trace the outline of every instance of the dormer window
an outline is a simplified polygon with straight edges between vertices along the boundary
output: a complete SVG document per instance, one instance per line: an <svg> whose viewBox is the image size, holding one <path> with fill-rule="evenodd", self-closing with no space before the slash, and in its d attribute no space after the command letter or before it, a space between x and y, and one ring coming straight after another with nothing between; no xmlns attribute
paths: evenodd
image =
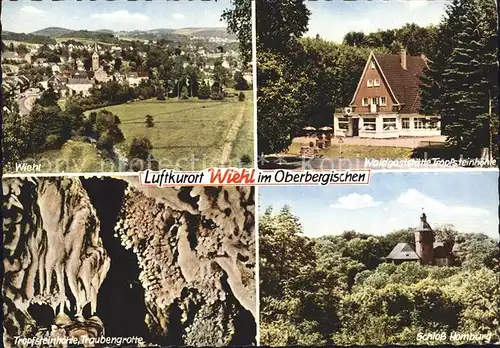
<svg viewBox="0 0 500 348"><path fill-rule="evenodd" d="M374 79L374 81L373 85L376 87L380 86L380 80L378 79Z"/></svg>
<svg viewBox="0 0 500 348"><path fill-rule="evenodd" d="M371 61L371 69L375 69L375 62L373 61Z"/></svg>
<svg viewBox="0 0 500 348"><path fill-rule="evenodd" d="M368 79L367 82L367 87L373 87L373 80L372 79Z"/></svg>

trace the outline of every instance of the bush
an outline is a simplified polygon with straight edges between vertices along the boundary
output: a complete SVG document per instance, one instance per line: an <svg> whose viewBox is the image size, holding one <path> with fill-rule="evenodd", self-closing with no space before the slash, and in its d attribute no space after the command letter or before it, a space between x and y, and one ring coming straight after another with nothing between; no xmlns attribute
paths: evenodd
<svg viewBox="0 0 500 348"><path fill-rule="evenodd" d="M180 98L183 99L188 99L188 90L186 86L183 86L181 90L181 93Z"/></svg>
<svg viewBox="0 0 500 348"><path fill-rule="evenodd" d="M238 96L238 100L240 101L244 101L245 99L245 94L242 92L240 92Z"/></svg>
<svg viewBox="0 0 500 348"><path fill-rule="evenodd" d="M161 93L157 96L157 100L162 101L166 100L166 98L164 94L162 93Z"/></svg>
<svg viewBox="0 0 500 348"><path fill-rule="evenodd" d="M198 94L198 98L201 99L208 99L210 96L210 89L206 84L202 84L199 89Z"/></svg>
<svg viewBox="0 0 500 348"><path fill-rule="evenodd" d="M145 119L146 127L150 128L154 126L153 117L150 115L146 115Z"/></svg>
<svg viewBox="0 0 500 348"><path fill-rule="evenodd" d="M48 136L47 136L45 140L45 144L44 148L48 150L60 149L58 148L60 148L62 144L62 140L61 139L58 135L53 134Z"/></svg>
<svg viewBox="0 0 500 348"><path fill-rule="evenodd" d="M96 121L97 116L97 112L93 111L92 113L91 111L89 118L91 123L95 123Z"/></svg>
<svg viewBox="0 0 500 348"><path fill-rule="evenodd" d="M121 122L120 118L116 115L114 117L114 123L117 124L121 124Z"/></svg>
<svg viewBox="0 0 500 348"><path fill-rule="evenodd" d="M114 145L113 139L111 135L107 134L102 135L97 142L97 147L101 149L104 149L108 151L111 151Z"/></svg>
<svg viewBox="0 0 500 348"><path fill-rule="evenodd" d="M121 130L118 126L119 125L114 125L108 129L106 133L107 136L110 136L113 141L114 144L119 143L125 140L125 138Z"/></svg>
<svg viewBox="0 0 500 348"><path fill-rule="evenodd" d="M131 159L138 158L143 160L147 160L150 153L150 152L153 148L151 141L146 137L142 137L140 138L133 138L128 152L129 160Z"/></svg>
<svg viewBox="0 0 500 348"><path fill-rule="evenodd" d="M210 99L217 100L221 100L225 97L224 96L222 93L218 92L212 92L210 95Z"/></svg>

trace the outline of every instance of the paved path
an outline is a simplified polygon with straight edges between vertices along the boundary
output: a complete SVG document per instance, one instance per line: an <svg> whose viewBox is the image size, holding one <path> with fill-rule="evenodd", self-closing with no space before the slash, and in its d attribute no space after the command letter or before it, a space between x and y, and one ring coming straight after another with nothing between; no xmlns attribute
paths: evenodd
<svg viewBox="0 0 500 348"><path fill-rule="evenodd" d="M219 165L220 167L224 167L228 165L230 161L230 157L233 149L234 142L240 129L243 122L246 108L246 102L242 102L242 105L238 114L231 125L224 142L221 158Z"/></svg>
<svg viewBox="0 0 500 348"><path fill-rule="evenodd" d="M428 137L410 137L390 139L371 139L355 137L345 137L344 140L343 145L352 145L375 146L401 147L408 148L416 148L421 146L420 142L445 142L446 138L445 136L432 136ZM316 137L298 137L293 139L293 143L305 144L309 144L310 141L315 141ZM332 139L332 144L338 144L338 138Z"/></svg>

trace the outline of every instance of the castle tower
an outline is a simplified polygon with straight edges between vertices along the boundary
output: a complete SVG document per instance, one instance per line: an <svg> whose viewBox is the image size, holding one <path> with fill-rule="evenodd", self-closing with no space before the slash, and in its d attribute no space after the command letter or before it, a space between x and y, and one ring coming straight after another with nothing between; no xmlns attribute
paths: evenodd
<svg viewBox="0 0 500 348"><path fill-rule="evenodd" d="M434 232L428 223L426 219L426 214L422 213L420 220L420 224L418 228L415 232L415 237L416 253L420 258L422 265L432 265L434 262L434 250L433 250L435 238L434 236Z"/></svg>
<svg viewBox="0 0 500 348"><path fill-rule="evenodd" d="M99 56L98 51L97 42L95 39L94 53L93 51L92 58L92 70L95 71L99 70Z"/></svg>

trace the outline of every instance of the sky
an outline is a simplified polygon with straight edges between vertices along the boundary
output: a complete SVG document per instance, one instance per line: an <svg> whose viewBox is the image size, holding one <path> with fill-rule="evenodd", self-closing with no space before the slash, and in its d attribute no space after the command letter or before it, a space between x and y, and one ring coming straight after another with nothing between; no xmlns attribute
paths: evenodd
<svg viewBox="0 0 500 348"><path fill-rule="evenodd" d="M209 1L169 1L161 0L147 1L141 0L136 2L128 1L106 1L102 0L92 1L87 0L79 2L74 0L56 1L33 1L21 0L16 2L10 1L2 1L2 20L3 30L28 33L48 27L61 27L74 30L88 30L109 29L117 31L122 30L142 30L164 28L171 28L176 29L186 27L226 27L225 23L220 20L221 13L230 5L229 0Z"/></svg>
<svg viewBox="0 0 500 348"><path fill-rule="evenodd" d="M305 235L311 237L341 233L346 230L354 230L358 232L376 235L384 235L395 230L418 226L420 214L424 211L431 226L451 224L460 232L476 232L483 233L495 239L499 239L498 208L499 204L498 191L498 171L466 172L439 172L372 172L369 185L339 185L307 187L258 187L260 214L269 206L278 211L285 204L290 206L294 215L299 217Z"/></svg>
<svg viewBox="0 0 500 348"><path fill-rule="evenodd" d="M311 12L309 20L309 30L306 35L314 37L318 34L324 39L340 43L347 32L354 31L373 32L379 30L392 29L401 27L407 23L415 23L421 26L426 26L432 24L439 24L444 14L446 1L442 0L375 0L371 1L365 0L350 1L336 0L320 0L316 1L308 0L305 4Z"/></svg>

